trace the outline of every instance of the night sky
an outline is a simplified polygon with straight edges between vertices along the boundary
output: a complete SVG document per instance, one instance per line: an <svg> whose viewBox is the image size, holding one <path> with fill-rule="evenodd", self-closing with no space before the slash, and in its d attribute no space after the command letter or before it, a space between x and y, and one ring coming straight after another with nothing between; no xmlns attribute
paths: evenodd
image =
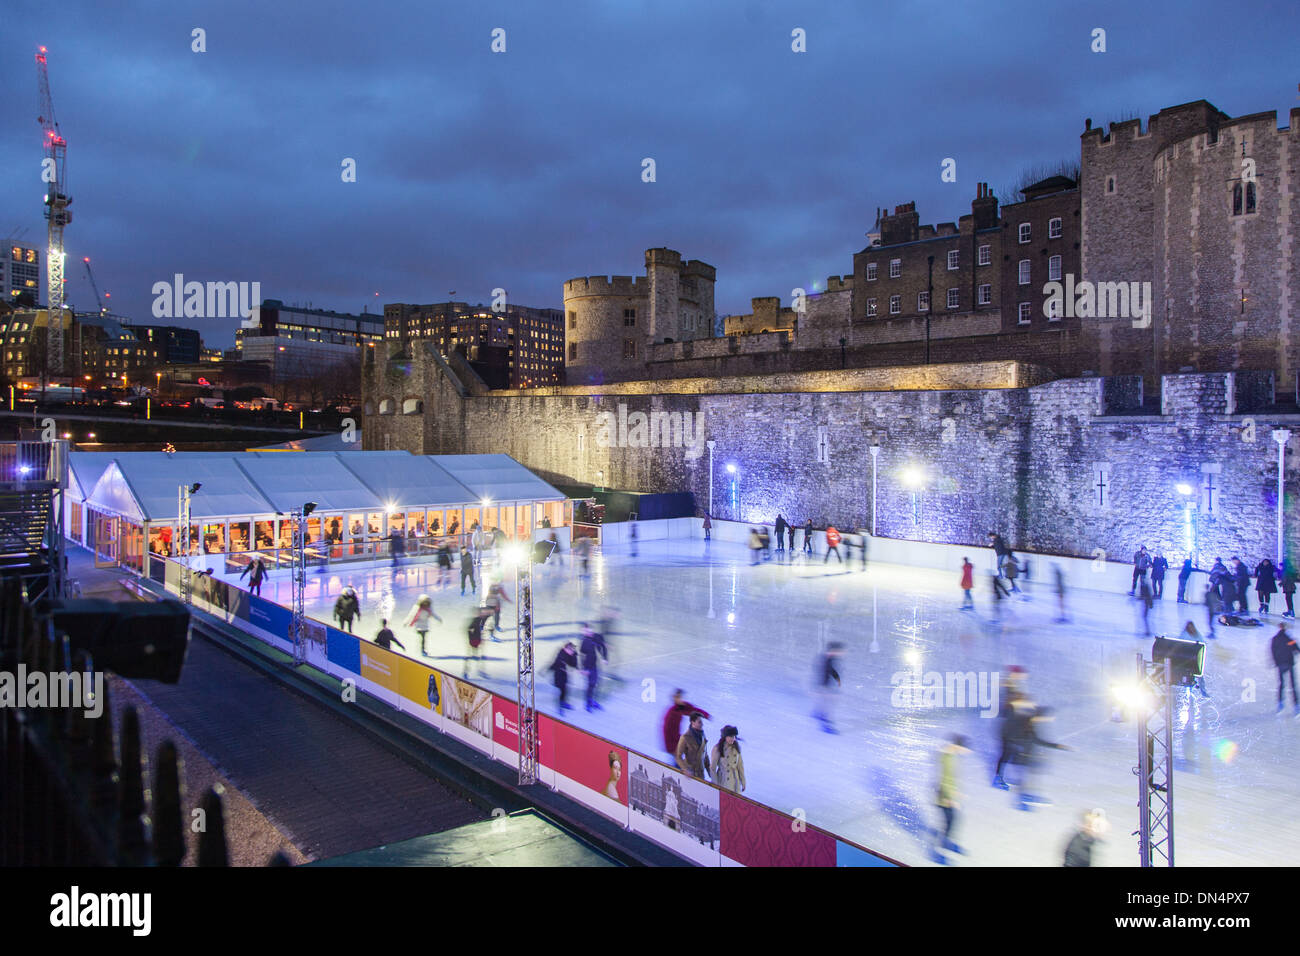
<svg viewBox="0 0 1300 956"><path fill-rule="evenodd" d="M560 308L564 280L590 274L641 274L645 248L665 245L718 267L717 312L749 312L749 298L823 287L828 274L847 274L879 207L916 200L922 223L954 220L968 209L978 181L1009 186L1027 166L1076 158L1085 116L1098 125L1204 97L1233 116L1277 109L1282 126L1297 99L1300 11L1295 2L1177 3L765 2L323 2L119 3L7 0L0 22L0 235L45 247L34 53L46 44L57 119L69 144L68 302L81 310L95 307L80 259L88 255L115 311L152 322L153 284L182 272L189 281L260 281L262 296L344 311L382 311L383 302L488 301L499 285L519 304ZM238 320L191 321L211 346L231 346ZM957 183L939 181L944 157L957 159ZM491 30L505 28L507 53L491 53ZM1106 54L1089 50L1094 27L1106 29ZM640 181L644 157L657 161L657 183ZM790 51L795 27L807 31L807 53ZM357 182L341 181L343 158L356 159ZM190 50L195 27L206 29L206 53Z"/></svg>

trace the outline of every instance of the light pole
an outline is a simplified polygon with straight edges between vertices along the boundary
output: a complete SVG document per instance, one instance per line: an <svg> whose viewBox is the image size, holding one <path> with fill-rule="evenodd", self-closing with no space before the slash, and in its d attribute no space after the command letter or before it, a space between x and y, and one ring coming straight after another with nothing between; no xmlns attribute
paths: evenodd
<svg viewBox="0 0 1300 956"><path fill-rule="evenodd" d="M305 573L307 518L317 507L316 502L306 502L292 513L293 540L292 567L292 616L289 636L294 648L294 666L306 663L307 657L305 619Z"/></svg>
<svg viewBox="0 0 1300 956"><path fill-rule="evenodd" d="M1277 541L1276 552L1278 565L1283 559L1283 516L1284 494L1284 462L1286 445L1291 435L1289 429L1272 429L1272 437L1278 446L1277 499L1276 533Z"/></svg>
<svg viewBox="0 0 1300 956"><path fill-rule="evenodd" d="M514 565L517 629L517 740L519 761L517 782L521 785L535 784L537 780L538 730L535 703L535 663L533 591L533 550L530 544L523 544L524 554L516 554ZM524 564L521 588L521 564Z"/></svg>
<svg viewBox="0 0 1300 956"><path fill-rule="evenodd" d="M914 527L917 534L917 540L920 540L922 529L920 511L919 495L925 481L925 473L918 466L909 466L902 474L902 480L905 486L911 489L913 521Z"/></svg>
<svg viewBox="0 0 1300 956"><path fill-rule="evenodd" d="M729 474L732 474L731 483L731 502L734 520L741 521L740 511L739 488L740 472L737 466L733 463L729 463L726 467Z"/></svg>
<svg viewBox="0 0 1300 956"><path fill-rule="evenodd" d="M708 440L706 444L709 454L708 498L708 509L706 513L711 520L713 509L713 468L714 452L716 445L716 440Z"/></svg>
<svg viewBox="0 0 1300 956"><path fill-rule="evenodd" d="M876 520L877 510L877 463L880 447L878 444L874 444L869 448L872 459L872 496L871 529L872 536L875 537L877 533L877 524Z"/></svg>
<svg viewBox="0 0 1300 956"><path fill-rule="evenodd" d="M1184 498L1184 518L1185 540L1189 556L1192 560L1193 568L1197 565L1196 553L1197 537L1195 522L1193 515L1192 495L1194 491L1193 486L1187 483L1180 483L1175 486L1175 490Z"/></svg>

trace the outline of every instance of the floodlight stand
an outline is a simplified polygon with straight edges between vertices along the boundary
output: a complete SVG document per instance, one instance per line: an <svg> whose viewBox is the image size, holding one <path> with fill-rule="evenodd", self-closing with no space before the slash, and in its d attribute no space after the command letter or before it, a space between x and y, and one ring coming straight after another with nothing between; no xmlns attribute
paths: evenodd
<svg viewBox="0 0 1300 956"><path fill-rule="evenodd" d="M181 484L178 489L178 532L176 536L180 558L180 599L187 605L192 605L192 593L193 589L191 547L191 493L189 484Z"/></svg>
<svg viewBox="0 0 1300 956"><path fill-rule="evenodd" d="M1139 842L1140 866L1145 867L1174 866L1174 797L1172 741L1174 688L1172 684L1170 660L1147 662L1139 652L1137 656L1138 687L1151 694L1152 705L1138 712Z"/></svg>
<svg viewBox="0 0 1300 956"><path fill-rule="evenodd" d="M517 561L515 567L516 616L517 624L517 695L518 751L519 757L518 782L521 786L537 783L538 747L538 732L535 699L535 657L532 584L533 574L532 550L529 546L522 574L523 583L521 588L521 569Z"/></svg>
<svg viewBox="0 0 1300 956"><path fill-rule="evenodd" d="M289 636L293 646L294 666L305 664L307 659L307 647L305 623L305 601L306 557L305 553L306 521L303 509L301 507L292 512L292 523L293 531L291 563L292 605L292 616Z"/></svg>

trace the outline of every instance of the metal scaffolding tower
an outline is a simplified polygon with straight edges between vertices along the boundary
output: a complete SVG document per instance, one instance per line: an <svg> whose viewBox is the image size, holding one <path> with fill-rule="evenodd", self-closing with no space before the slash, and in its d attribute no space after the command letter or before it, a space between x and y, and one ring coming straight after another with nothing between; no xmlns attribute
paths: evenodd
<svg viewBox="0 0 1300 956"><path fill-rule="evenodd" d="M65 228L72 218L68 208L72 200L67 193L66 176L67 141L61 134L54 112L49 84L46 47L40 47L36 55L38 78L38 120L42 127L45 158L42 177L48 189L44 198L48 225L47 274L47 374L60 374L64 372L64 344L63 339L65 254L63 237Z"/></svg>
<svg viewBox="0 0 1300 956"><path fill-rule="evenodd" d="M178 511L177 552L180 558L180 598L186 605L192 605L193 583L192 579L191 532L191 485L183 484L178 488Z"/></svg>
<svg viewBox="0 0 1300 956"><path fill-rule="evenodd" d="M305 625L306 537L307 523L303 507L292 512L293 534L293 544L291 569L292 591L292 616L289 636L293 644L295 666L306 663L307 657L307 642Z"/></svg>
<svg viewBox="0 0 1300 956"><path fill-rule="evenodd" d="M538 733L535 700L535 656L532 591L533 552L529 547L522 572L517 562L515 570L516 586L517 650L517 691L519 768L518 781L520 785L537 783Z"/></svg>
<svg viewBox="0 0 1300 956"><path fill-rule="evenodd" d="M1138 687L1150 695L1150 705L1138 709L1139 843L1140 866L1174 866L1174 801L1172 740L1173 720L1173 699L1178 689L1172 684L1170 660L1147 662L1139 652L1137 656Z"/></svg>

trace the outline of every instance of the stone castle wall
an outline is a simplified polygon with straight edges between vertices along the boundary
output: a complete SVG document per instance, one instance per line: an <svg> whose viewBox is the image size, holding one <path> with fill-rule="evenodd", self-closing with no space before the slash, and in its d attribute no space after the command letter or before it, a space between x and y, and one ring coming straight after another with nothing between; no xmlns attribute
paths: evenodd
<svg viewBox="0 0 1300 956"><path fill-rule="evenodd" d="M441 361L399 361L367 367L367 405L375 409L380 392L397 396L424 389L423 415L367 415L362 429L367 448L400 447L423 453L508 453L552 482L596 484L640 492L691 491L702 510L709 496L709 451L680 447L627 447L603 441L601 413L635 424L635 413L703 416L699 440L713 440L713 511L718 517L770 523L778 514L819 525L867 526L871 517L872 444L881 446L876 468L879 534L979 546L990 528L1002 530L1015 547L1041 552L1126 561L1141 542L1180 556L1186 548L1185 500L1175 486L1192 486L1197 541L1202 559L1238 553L1253 563L1273 550L1277 451L1269 430L1279 424L1300 431L1300 416L1264 416L1241 404L1260 392L1226 373L1167 376L1161 383L1162 415L1131 414L1140 392L1140 380L1070 379L1040 383L1032 369L1010 364L970 372L983 387L915 390L927 377L918 370L878 370L875 380L854 378L872 370L847 370L826 381L806 377L771 384L772 389L838 385L842 390L721 392L701 384L668 390L656 382L471 395ZM1300 441L1292 438L1287 453L1287 499L1300 490L1296 464ZM926 474L915 514L903 473L915 467ZM933 385L962 384L951 366L947 374L926 370ZM735 503L725 465L740 469ZM1300 530L1293 516L1288 518L1288 541Z"/></svg>

